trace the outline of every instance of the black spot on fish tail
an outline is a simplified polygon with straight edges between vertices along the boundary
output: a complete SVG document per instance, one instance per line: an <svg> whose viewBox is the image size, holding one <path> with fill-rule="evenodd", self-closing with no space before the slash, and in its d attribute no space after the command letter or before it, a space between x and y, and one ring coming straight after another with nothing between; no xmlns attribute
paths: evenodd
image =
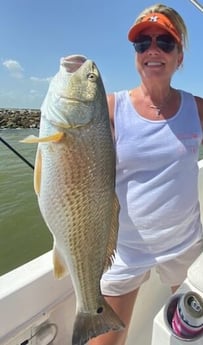
<svg viewBox="0 0 203 345"><path fill-rule="evenodd" d="M79 312L76 316L73 332L72 341L72 345L84 345L92 338L111 331L122 331L125 327L123 323L115 313L112 308L108 305L104 299L102 301L102 305L100 305L94 314L92 314L85 312Z"/></svg>
<svg viewBox="0 0 203 345"><path fill-rule="evenodd" d="M99 314L103 312L103 307L99 307L97 310L98 315Z"/></svg>

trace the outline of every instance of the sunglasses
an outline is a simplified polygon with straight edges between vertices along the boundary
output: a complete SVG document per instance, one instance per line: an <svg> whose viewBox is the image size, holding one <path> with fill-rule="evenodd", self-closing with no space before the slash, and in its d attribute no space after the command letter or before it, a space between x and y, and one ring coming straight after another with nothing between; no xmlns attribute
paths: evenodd
<svg viewBox="0 0 203 345"><path fill-rule="evenodd" d="M176 45L176 42L174 38L170 35L166 34L164 34L157 36L155 39L157 46L160 49L164 52L167 53L169 53L173 51ZM151 45L153 39L151 36L147 35L141 35L134 41L133 45L137 53L144 53Z"/></svg>

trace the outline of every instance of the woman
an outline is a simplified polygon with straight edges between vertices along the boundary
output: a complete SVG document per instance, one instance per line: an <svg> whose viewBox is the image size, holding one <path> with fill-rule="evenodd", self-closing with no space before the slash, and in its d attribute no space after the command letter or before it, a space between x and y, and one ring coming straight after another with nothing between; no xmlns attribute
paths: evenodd
<svg viewBox="0 0 203 345"><path fill-rule="evenodd" d="M197 164L199 148L202 140L203 99L171 87L171 79L176 70L180 67L183 61L183 51L187 38L187 31L183 20L175 10L164 5L157 4L143 11L129 31L128 38L134 45L136 66L141 78L141 84L129 91L122 91L108 96L110 118L115 138L117 158L116 191L119 198L121 208L119 223L119 234L116 258L111 268L103 276L101 282L102 293L106 296L107 300L126 325L125 330L121 332L111 332L92 339L88 344L95 345L124 345L126 338L134 304L141 284L148 279L151 268L155 266L163 283L168 284L174 292L186 277L188 268L202 251L203 247L197 186L198 174L198 168Z"/></svg>

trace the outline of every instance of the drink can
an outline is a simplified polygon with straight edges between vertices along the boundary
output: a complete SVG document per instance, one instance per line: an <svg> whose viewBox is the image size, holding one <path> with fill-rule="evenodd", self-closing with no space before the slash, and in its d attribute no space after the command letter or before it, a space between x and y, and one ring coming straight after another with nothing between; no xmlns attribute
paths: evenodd
<svg viewBox="0 0 203 345"><path fill-rule="evenodd" d="M175 334L183 338L187 338L191 339L203 332L203 300L200 295L193 291L189 291L181 296L178 301L176 309L172 321L172 328Z"/></svg>

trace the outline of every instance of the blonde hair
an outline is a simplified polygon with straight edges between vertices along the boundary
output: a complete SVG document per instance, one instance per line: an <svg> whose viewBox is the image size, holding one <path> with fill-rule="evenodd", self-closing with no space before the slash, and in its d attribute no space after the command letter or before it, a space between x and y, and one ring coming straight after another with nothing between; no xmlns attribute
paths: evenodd
<svg viewBox="0 0 203 345"><path fill-rule="evenodd" d="M144 16L154 12L158 13L162 13L164 15L170 20L176 29L182 39L182 47L185 48L188 46L188 35L186 26L184 21L180 14L172 8L162 4L155 4L143 10L137 18L135 23L139 23L142 20Z"/></svg>

